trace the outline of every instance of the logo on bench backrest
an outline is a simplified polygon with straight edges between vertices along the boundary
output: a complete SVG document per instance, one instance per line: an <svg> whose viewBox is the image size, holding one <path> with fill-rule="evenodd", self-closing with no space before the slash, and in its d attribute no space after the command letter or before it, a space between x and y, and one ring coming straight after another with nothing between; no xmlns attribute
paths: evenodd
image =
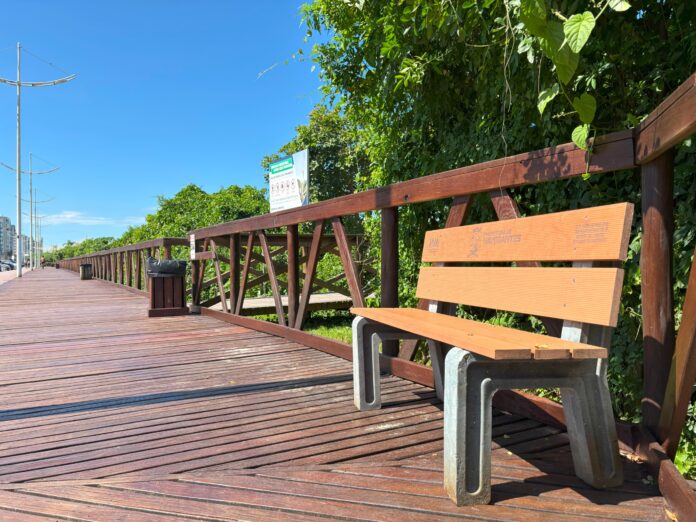
<svg viewBox="0 0 696 522"><path fill-rule="evenodd" d="M517 243L521 242L522 238L521 234L516 234L512 232L512 229L509 228L501 230L487 232L484 237L484 244L489 245L496 245Z"/></svg>
<svg viewBox="0 0 696 522"><path fill-rule="evenodd" d="M436 235L435 237L430 237L427 248L432 251L437 251L439 248L439 239Z"/></svg>
<svg viewBox="0 0 696 522"><path fill-rule="evenodd" d="M474 258L478 257L478 251L480 243L481 237L481 227L477 227L472 230L471 244L468 255L469 258Z"/></svg>
<svg viewBox="0 0 696 522"><path fill-rule="evenodd" d="M574 242L582 244L585 243L600 243L607 240L607 234L609 226L608 222L604 221L604 222L589 223L576 225Z"/></svg>

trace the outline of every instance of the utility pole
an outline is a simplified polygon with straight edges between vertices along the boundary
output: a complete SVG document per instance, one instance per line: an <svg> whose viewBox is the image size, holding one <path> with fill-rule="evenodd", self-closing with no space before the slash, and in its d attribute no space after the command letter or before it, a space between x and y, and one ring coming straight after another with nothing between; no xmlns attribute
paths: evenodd
<svg viewBox="0 0 696 522"><path fill-rule="evenodd" d="M21 60L21 44L17 41L17 67L16 94L17 98L16 117L16 213L17 252L16 265L17 277L22 277L22 269L24 261L22 249L21 226L21 220L22 216L21 211L21 134L21 70L20 66Z"/></svg>
<svg viewBox="0 0 696 522"><path fill-rule="evenodd" d="M33 171L33 153L30 153L30 171L20 171L20 175L25 174L23 175L29 174L29 188L30 196L29 200L20 200L30 204L30 210L28 215L30 220L30 240L29 244L30 268L32 269L36 267L36 253L34 248L35 228L35 223L36 207L37 203L47 203L53 199L37 202L36 199L36 191L33 187L33 175L44 175L53 173L60 169L60 167L55 167L45 171ZM15 168L14 168L0 161L0 166L4 167L14 172Z"/></svg>
<svg viewBox="0 0 696 522"><path fill-rule="evenodd" d="M34 223L34 217L35 209L33 188L32 173L33 168L32 159L32 155L30 152L30 185L29 189L30 195L30 236L29 247L30 261L29 266L32 271L34 267L33 262L34 264L34 229L33 231Z"/></svg>
<svg viewBox="0 0 696 522"><path fill-rule="evenodd" d="M39 216L35 215L35 221L37 230L36 254L35 259L37 260L37 264L35 268L41 267L41 259L43 252L43 246L42 231L41 220L46 216Z"/></svg>
<svg viewBox="0 0 696 522"><path fill-rule="evenodd" d="M36 268L36 253L34 247L34 239L36 236L35 232L36 214L36 194L33 188L33 175L43 175L52 173L58 170L61 167L55 167L46 171L34 172L33 169L33 153L30 153L29 157L30 163L29 175L30 187L30 248L30 266L32 269ZM44 203L50 201L50 200L39 202L40 203Z"/></svg>
<svg viewBox="0 0 696 522"><path fill-rule="evenodd" d="M16 220L17 264L17 277L22 277L22 266L24 261L23 257L21 235L21 221L22 217L21 206L21 113L21 87L36 87L53 86L73 80L77 76L73 74L59 79L46 82L21 82L21 45L18 41L17 46L17 75L16 80L11 80L0 77L0 83L16 86L17 108L16 136Z"/></svg>

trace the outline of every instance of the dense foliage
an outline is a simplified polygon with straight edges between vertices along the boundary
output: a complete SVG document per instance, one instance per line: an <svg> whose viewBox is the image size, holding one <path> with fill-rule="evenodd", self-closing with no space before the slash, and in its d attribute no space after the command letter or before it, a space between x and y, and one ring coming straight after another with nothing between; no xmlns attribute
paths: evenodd
<svg viewBox="0 0 696 522"><path fill-rule="evenodd" d="M355 0L351 1L313 0L303 7L310 40L317 32L324 35L314 47L314 59L319 64L327 103L337 106L358 132L358 138L373 167L369 176L358 180L359 189L377 186L572 140L585 145L585 133L601 133L632 127L696 69L696 3L661 0L444 0ZM620 417L637 421L642 385L642 363L639 253L641 222L635 220L620 323L613 341L610 376L615 408ZM635 171L513 190L523 212L533 214L619 201L640 202L640 183ZM696 185L692 173L696 164L696 148L690 141L678 147L675 178L675 290L678 317L695 241ZM401 208L401 301L411 304L423 230L442 226L446 209L442 203L409 206ZM492 211L486 197L480 197L471 220L492 218ZM692 420L682 450L695 446ZM368 217L364 227L376 237L379 226ZM681 458L682 470L694 465L694 458ZM520 318L508 317L507 322L519 322Z"/></svg>
<svg viewBox="0 0 696 522"><path fill-rule="evenodd" d="M110 248L115 243L115 238L111 237L99 237L86 239L80 242L67 241L62 247L47 251L44 256L46 262L54 262L63 259L75 257Z"/></svg>
<svg viewBox="0 0 696 522"><path fill-rule="evenodd" d="M258 189L254 187L232 185L210 194L193 184L189 184L169 199L160 195L158 199L158 208L155 213L147 215L144 224L136 227L130 227L120 238L106 238L88 239L79 243L69 242L62 247L46 252L46 261L58 260L94 252L122 245L127 245L164 237L184 237L192 230L206 226L261 214L268 212L268 205L265 189Z"/></svg>

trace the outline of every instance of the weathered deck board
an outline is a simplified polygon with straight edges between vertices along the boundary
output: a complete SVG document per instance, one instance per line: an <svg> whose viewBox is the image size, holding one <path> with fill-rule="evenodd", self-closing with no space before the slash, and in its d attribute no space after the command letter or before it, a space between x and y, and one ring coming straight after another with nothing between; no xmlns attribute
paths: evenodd
<svg viewBox="0 0 696 522"><path fill-rule="evenodd" d="M357 412L352 403L351 363L276 337L199 316L147 319L147 299L100 281L81 281L72 273L46 268L0 286L0 465L0 520L51 520L62 517L84 520L269 520L316 520L330 518L369 520L437 520L450 519L563 521L584 519L657 520L664 516L663 500L637 464L626 461L626 485L609 491L595 491L574 477L565 432L508 413L494 416L493 505L464 508L453 506L442 490L442 411L431 389L392 377L384 377L384 409L374 412Z"/></svg>

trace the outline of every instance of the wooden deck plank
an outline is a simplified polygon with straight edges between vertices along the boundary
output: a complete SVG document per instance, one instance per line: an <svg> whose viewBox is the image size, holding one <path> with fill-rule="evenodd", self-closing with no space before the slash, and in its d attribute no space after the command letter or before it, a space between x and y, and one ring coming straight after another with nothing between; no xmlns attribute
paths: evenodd
<svg viewBox="0 0 696 522"><path fill-rule="evenodd" d="M494 413L493 505L458 508L447 499L442 488L442 410L431 389L393 377L383 377L383 410L359 413L352 404L351 363L294 342L201 316L147 319L147 298L99 281L82 281L67 271L46 269L0 286L0 386L0 519L24 521L69 518L87 520L269 520L314 520L329 518L372 520L442 520L450 518L485 520L654 520L663 517L663 502L654 485L642 483L646 471L633 462L625 462L627 481L621 488L598 492L578 480L573 473L564 431L513 415Z"/></svg>

